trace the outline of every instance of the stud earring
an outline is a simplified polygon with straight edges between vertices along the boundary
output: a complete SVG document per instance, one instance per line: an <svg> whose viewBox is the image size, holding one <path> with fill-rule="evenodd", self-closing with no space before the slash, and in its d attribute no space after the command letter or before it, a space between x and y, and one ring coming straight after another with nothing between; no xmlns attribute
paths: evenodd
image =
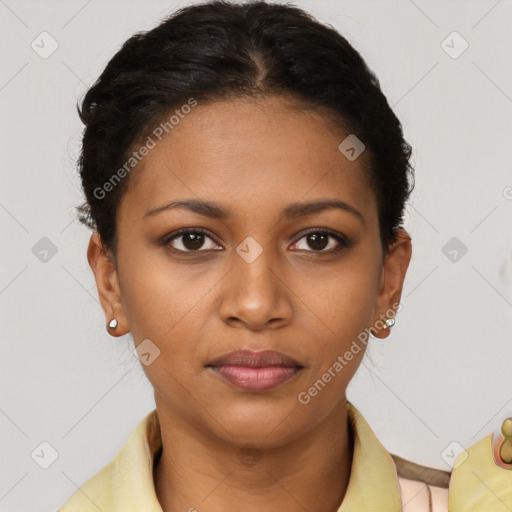
<svg viewBox="0 0 512 512"><path fill-rule="evenodd" d="M385 321L384 326L383 324L382 329L388 329L395 324L395 319L393 318L387 318ZM369 332L369 336L375 339L384 339L379 337L374 335L370 328Z"/></svg>
<svg viewBox="0 0 512 512"><path fill-rule="evenodd" d="M391 327L395 324L395 319L393 318L390 318L386 319L384 328L387 329Z"/></svg>
<svg viewBox="0 0 512 512"><path fill-rule="evenodd" d="M110 321L109 326L110 328L115 329L117 327L118 323L117 319L115 318L114 318Z"/></svg>

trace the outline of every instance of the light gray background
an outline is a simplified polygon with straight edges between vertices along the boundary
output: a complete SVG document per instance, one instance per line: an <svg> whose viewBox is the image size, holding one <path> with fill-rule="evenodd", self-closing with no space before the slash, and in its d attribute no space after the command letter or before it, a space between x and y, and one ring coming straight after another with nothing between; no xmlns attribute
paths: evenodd
<svg viewBox="0 0 512 512"><path fill-rule="evenodd" d="M407 212L406 227L413 238L413 256L405 283L401 310L389 339L371 341L372 365L362 366L350 386L349 395L389 451L422 464L449 470L445 448L455 441L465 448L492 432L512 410L511 362L512 276L512 173L511 162L512 108L512 0L449 1L405 0L369 1L301 0L296 3L340 30L361 53L378 76L414 150L417 185ZM0 42L3 50L0 75L1 153L0 224L1 228L0 305L1 370L0 375L0 510L6 512L48 512L63 504L76 488L111 461L140 419L154 407L152 390L132 352L131 337L113 338L107 334L93 278L85 256L90 231L73 221L74 207L82 201L75 166L82 127L74 106L124 41L135 32L155 26L164 14L191 2L0 0ZM45 440L58 451L58 459L46 470L35 463L30 454ZM30 46L46 30L60 45L53 54L44 60ZM441 43L455 30L470 44L459 58L451 58ZM57 254L42 263L31 250L45 236L57 246ZM469 250L454 263L441 249L454 236ZM452 53L461 48L461 41L448 38Z"/></svg>

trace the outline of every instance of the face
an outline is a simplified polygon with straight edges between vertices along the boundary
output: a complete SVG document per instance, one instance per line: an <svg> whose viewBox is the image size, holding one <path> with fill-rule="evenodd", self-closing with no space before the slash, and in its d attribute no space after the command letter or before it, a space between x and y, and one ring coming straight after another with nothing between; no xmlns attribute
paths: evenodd
<svg viewBox="0 0 512 512"><path fill-rule="evenodd" d="M118 318L115 336L131 332L136 346L143 343L144 371L154 388L157 407L202 431L231 442L276 446L309 432L345 401L345 391L362 358L366 344L359 341L366 328L382 325L382 316L398 303L411 251L409 237L400 236L383 263L376 199L365 174L363 156L351 161L337 148L348 134L336 130L321 114L296 108L281 98L259 100L235 100L196 106L151 150L134 171L117 213L118 244L115 267L101 250L96 233L92 236L88 254L107 319ZM291 359L298 368L270 367L265 370L232 366L211 367L216 360L237 350L259 351L274 350ZM377 336L386 337L389 330L376 328Z"/></svg>

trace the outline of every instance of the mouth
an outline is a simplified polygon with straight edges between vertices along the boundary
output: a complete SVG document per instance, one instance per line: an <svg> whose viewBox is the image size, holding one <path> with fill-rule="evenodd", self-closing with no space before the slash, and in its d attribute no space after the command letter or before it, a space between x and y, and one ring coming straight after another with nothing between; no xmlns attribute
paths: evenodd
<svg viewBox="0 0 512 512"><path fill-rule="evenodd" d="M239 350L216 359L205 366L225 380L239 389L249 392L264 392L275 388L289 381L299 373L304 367L293 359L277 351L270 351L254 352L247 350Z"/></svg>

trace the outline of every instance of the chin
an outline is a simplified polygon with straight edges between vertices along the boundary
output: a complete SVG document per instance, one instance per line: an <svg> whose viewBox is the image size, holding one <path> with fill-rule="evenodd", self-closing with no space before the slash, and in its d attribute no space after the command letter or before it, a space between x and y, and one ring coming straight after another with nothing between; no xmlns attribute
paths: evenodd
<svg viewBox="0 0 512 512"><path fill-rule="evenodd" d="M223 420L216 414L215 410L209 409L211 416L217 420L212 422L211 417L206 418L214 435L229 443L241 446L248 445L254 445L261 449L274 448L279 447L300 437L309 430L306 424L302 425L290 412L294 408L275 408L273 415L267 404L251 409L251 407L244 407L242 411L230 409L233 414L229 415L229 408L221 407Z"/></svg>

